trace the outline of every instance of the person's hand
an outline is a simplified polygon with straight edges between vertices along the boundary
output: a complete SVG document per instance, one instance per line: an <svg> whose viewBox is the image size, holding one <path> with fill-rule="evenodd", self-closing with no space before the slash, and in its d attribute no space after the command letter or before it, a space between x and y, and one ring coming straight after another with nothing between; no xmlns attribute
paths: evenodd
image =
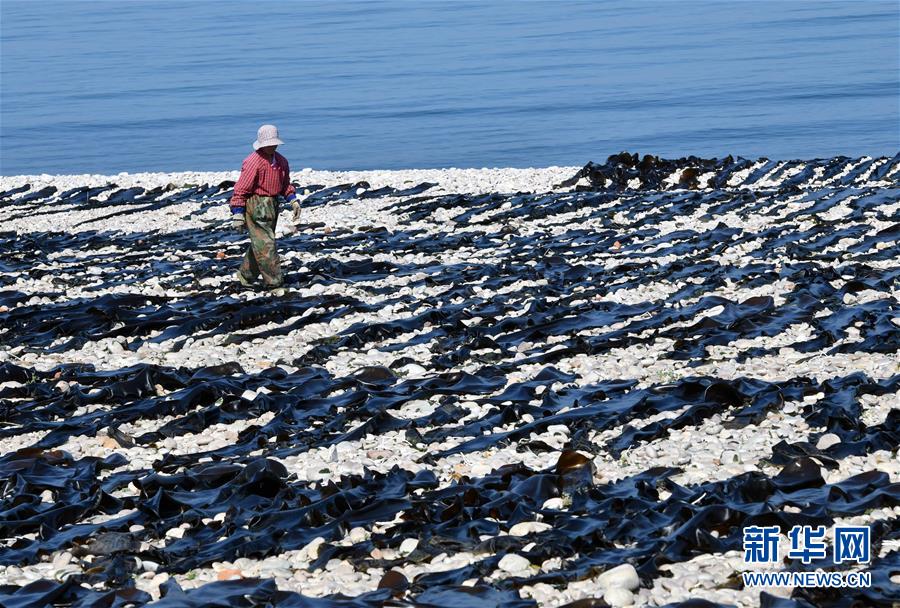
<svg viewBox="0 0 900 608"><path fill-rule="evenodd" d="M244 213L234 213L232 216L232 228L237 231L242 231L246 229L245 217Z"/></svg>

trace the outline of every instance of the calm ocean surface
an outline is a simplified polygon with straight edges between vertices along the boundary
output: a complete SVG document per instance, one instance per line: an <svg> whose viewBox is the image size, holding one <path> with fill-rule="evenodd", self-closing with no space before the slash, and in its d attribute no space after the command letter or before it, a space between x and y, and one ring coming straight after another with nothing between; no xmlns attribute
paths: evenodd
<svg viewBox="0 0 900 608"><path fill-rule="evenodd" d="M412 2L189 2L0 0L0 174L164 171L237 169L263 121L278 124L291 166L327 169L579 165L624 150L668 156L698 155L785 158L895 154L900 148L900 4L897 0L844 2Z"/></svg>

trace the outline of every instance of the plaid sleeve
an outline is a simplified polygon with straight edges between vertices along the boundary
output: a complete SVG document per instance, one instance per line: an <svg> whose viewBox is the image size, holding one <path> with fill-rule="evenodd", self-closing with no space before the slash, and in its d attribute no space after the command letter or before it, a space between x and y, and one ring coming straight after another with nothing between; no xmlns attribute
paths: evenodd
<svg viewBox="0 0 900 608"><path fill-rule="evenodd" d="M295 189L291 182L289 164L287 160L288 159L284 159L285 177L285 183L283 187L282 195L286 197L287 200L292 200L296 198L296 194Z"/></svg>
<svg viewBox="0 0 900 608"><path fill-rule="evenodd" d="M243 163L240 176L234 188L234 193L230 203L231 208L240 207L245 207L247 197L252 194L257 180L257 165L247 158Z"/></svg>

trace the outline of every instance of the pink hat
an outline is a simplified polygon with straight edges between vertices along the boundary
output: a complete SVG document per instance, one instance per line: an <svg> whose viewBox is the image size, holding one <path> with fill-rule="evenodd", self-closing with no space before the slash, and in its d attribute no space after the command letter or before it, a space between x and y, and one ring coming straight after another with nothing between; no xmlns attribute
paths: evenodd
<svg viewBox="0 0 900 608"><path fill-rule="evenodd" d="M279 138L276 126L267 124L268 125L262 125L258 130L257 139L253 144L254 151L260 149L258 148L283 144L284 142Z"/></svg>

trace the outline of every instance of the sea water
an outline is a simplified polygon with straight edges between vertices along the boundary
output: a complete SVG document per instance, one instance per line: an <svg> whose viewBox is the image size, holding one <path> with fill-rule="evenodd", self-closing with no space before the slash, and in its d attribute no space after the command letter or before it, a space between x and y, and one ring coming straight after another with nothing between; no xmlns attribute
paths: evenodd
<svg viewBox="0 0 900 608"><path fill-rule="evenodd" d="M624 150L672 157L685 155L799 158L895 154L900 146L900 6L896 0L847 2L780 1L776 2L273 2L47 1L1 0L0 11L0 174L237 169L262 122L279 126L292 166L328 169L579 165Z"/></svg>

